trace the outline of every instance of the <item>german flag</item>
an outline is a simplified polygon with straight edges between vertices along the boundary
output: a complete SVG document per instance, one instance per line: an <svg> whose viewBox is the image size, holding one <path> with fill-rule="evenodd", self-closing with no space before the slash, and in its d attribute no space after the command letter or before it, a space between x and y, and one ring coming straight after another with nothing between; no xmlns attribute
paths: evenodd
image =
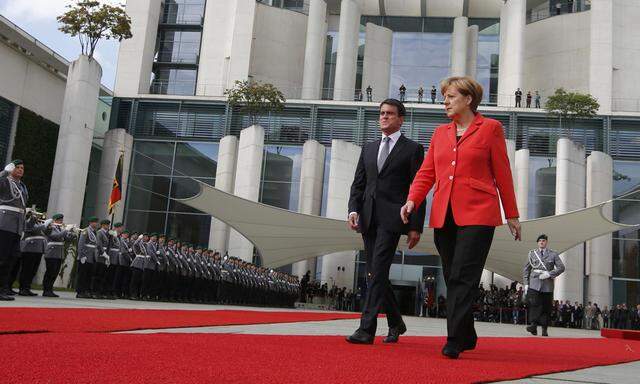
<svg viewBox="0 0 640 384"><path fill-rule="evenodd" d="M113 180L113 184L111 193L108 205L108 212L110 216L113 213L116 203L121 200L122 191L121 188L122 184L123 162L123 154L121 154L118 163L115 175Z"/></svg>

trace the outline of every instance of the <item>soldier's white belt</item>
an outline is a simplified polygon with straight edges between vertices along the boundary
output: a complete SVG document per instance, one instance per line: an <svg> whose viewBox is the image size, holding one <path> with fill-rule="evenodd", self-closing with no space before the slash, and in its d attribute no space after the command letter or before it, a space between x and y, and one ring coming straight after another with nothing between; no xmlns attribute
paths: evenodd
<svg viewBox="0 0 640 384"><path fill-rule="evenodd" d="M110 251L119 251L119 248L111 248Z"/></svg>
<svg viewBox="0 0 640 384"><path fill-rule="evenodd" d="M89 248L96 248L96 245L90 244L85 244L83 245Z"/></svg>
<svg viewBox="0 0 640 384"><path fill-rule="evenodd" d="M142 255L140 255L136 254L135 257L138 258L138 257L142 258L146 258L146 256Z"/></svg>
<svg viewBox="0 0 640 384"><path fill-rule="evenodd" d="M46 241L47 239L46 237L42 236L29 236L24 239L24 241L33 240L42 240Z"/></svg>
<svg viewBox="0 0 640 384"><path fill-rule="evenodd" d="M4 205L0 205L0 210L6 210L15 212L20 213L24 213L24 209L12 206Z"/></svg>
<svg viewBox="0 0 640 384"><path fill-rule="evenodd" d="M64 242L48 242L47 245L50 246L60 246L64 245Z"/></svg>

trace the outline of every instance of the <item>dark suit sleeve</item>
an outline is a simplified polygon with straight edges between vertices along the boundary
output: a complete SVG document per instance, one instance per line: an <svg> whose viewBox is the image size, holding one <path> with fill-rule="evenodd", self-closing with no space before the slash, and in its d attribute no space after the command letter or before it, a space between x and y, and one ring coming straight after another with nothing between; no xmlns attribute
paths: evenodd
<svg viewBox="0 0 640 384"><path fill-rule="evenodd" d="M410 215L409 220L409 230L414 230L422 233L424 226L425 217L426 213L426 204L422 204L414 213ZM421 144L417 144L412 157L411 176L412 181L420 168L423 162L425 153L424 152L424 148Z"/></svg>
<svg viewBox="0 0 640 384"><path fill-rule="evenodd" d="M351 188L349 201L348 206L349 210L348 214L352 212L361 212L363 197L366 185L366 172L364 164L364 155L366 146L363 146L359 159L355 173L353 182Z"/></svg>

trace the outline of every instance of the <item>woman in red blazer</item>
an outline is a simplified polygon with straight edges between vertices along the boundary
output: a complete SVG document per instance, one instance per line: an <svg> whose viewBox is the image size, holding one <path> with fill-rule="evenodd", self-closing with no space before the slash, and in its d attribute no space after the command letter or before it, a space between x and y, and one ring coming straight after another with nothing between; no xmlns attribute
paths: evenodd
<svg viewBox="0 0 640 384"><path fill-rule="evenodd" d="M486 259L491 246L495 227L503 224L500 205L501 200L510 230L516 240L520 240L520 227L511 171L501 122L484 117L476 110L482 98L482 86L470 77L452 77L442 82L441 86L446 114L453 122L438 127L434 133L423 164L413 180L406 203L401 210L402 221L408 222L409 215L421 205L430 189L434 186L434 194L430 217L430 226L434 228L434 241L442 260L444 276L447 287L447 319L448 339L441 353L451 358L457 358L460 352L475 348L477 337L473 323L472 307Z"/></svg>

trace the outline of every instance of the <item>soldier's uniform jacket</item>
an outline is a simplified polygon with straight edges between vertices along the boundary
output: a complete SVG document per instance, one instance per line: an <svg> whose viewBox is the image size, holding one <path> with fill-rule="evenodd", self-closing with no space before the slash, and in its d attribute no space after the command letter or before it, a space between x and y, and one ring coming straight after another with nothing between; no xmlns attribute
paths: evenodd
<svg viewBox="0 0 640 384"><path fill-rule="evenodd" d="M111 266L119 265L120 259L120 242L121 240L119 236L115 236L111 233L108 233L109 239L109 246L107 254L108 254Z"/></svg>
<svg viewBox="0 0 640 384"><path fill-rule="evenodd" d="M131 263L131 267L142 270L144 267L147 257L147 250L146 245L141 237L135 241L132 247L135 257Z"/></svg>
<svg viewBox="0 0 640 384"><path fill-rule="evenodd" d="M156 249L157 247L156 254L157 266L157 270L162 272L166 270L166 260L165 249L164 245L159 245L161 244L156 243Z"/></svg>
<svg viewBox="0 0 640 384"><path fill-rule="evenodd" d="M176 257L173 249L169 246L167 246L164 250L165 257L166 269L167 272L172 274L176 272L177 270L176 261Z"/></svg>
<svg viewBox="0 0 640 384"><path fill-rule="evenodd" d="M38 220L33 216L25 221L25 224L23 238L21 242L21 252L27 252L44 254L47 243L47 239L44 232L46 226L42 223L38 223Z"/></svg>
<svg viewBox="0 0 640 384"><path fill-rule="evenodd" d="M157 271L158 259L156 252L158 251L157 247L158 247L157 243L150 241L145 244L146 248L146 259L144 265L145 270L150 270Z"/></svg>
<svg viewBox="0 0 640 384"><path fill-rule="evenodd" d="M180 250L179 256L179 260L181 264L181 272L182 276L186 277L190 277L193 276L193 272L190 263L188 262L187 255L187 251Z"/></svg>
<svg viewBox="0 0 640 384"><path fill-rule="evenodd" d="M95 263L97 255L97 238L95 230L90 226L83 230L79 238L78 247L78 260L82 260L82 258L86 257L86 263Z"/></svg>
<svg viewBox="0 0 640 384"><path fill-rule="evenodd" d="M25 221L25 210L28 199L28 194L27 189L23 182L11 179L8 172L2 171L0 174L0 230L22 235L24 231Z"/></svg>
<svg viewBox="0 0 640 384"><path fill-rule="evenodd" d="M97 232L97 242L96 246L97 250L96 255L97 253L97 262L103 264L107 264L107 261L112 261L109 255L109 251L111 246L111 237L107 229L100 228Z"/></svg>
<svg viewBox="0 0 640 384"><path fill-rule="evenodd" d="M127 238L118 237L119 256L118 265L123 266L130 266L131 262L135 256L131 242L131 239Z"/></svg>
<svg viewBox="0 0 640 384"><path fill-rule="evenodd" d="M523 284L528 285L530 289L540 292L554 292L554 278L558 276L564 272L565 267L558 253L546 247L543 252L539 249L529 251L529 257L525 266L523 276ZM529 262L529 260L538 261L538 256L546 267L541 267L538 269L534 269ZM548 271L551 277L547 279L541 280L539 278L540 274L545 271Z"/></svg>
<svg viewBox="0 0 640 384"><path fill-rule="evenodd" d="M46 251L45 249L44 258L47 259L57 259L64 260L66 256L64 250L65 241L70 241L74 240L76 236L71 232L65 229L60 225L52 224L45 232L47 240Z"/></svg>

